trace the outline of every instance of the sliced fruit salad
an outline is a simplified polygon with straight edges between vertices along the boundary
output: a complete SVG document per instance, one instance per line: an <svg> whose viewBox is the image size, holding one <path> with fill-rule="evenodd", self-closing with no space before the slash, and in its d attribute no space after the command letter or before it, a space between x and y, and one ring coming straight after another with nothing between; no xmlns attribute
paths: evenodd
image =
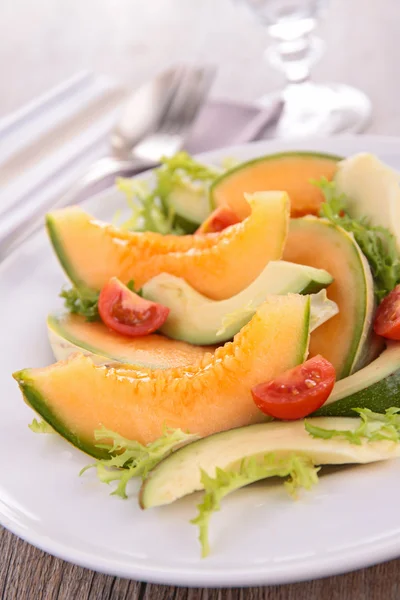
<svg viewBox="0 0 400 600"><path fill-rule="evenodd" d="M94 459L99 480L115 485L114 494L127 498L129 481L136 476L142 479L138 502L143 509L160 506L202 489L205 495L192 522L198 526L203 557L209 552L208 521L225 495L261 479L280 476L291 496L316 484L322 465L366 463L400 457L400 234L398 220L400 193L398 174L371 155L361 154L346 158L307 152L290 152L263 157L231 167L203 165L183 152L166 161L155 171L153 185L141 180L119 179L116 186L126 194L132 215L122 223L117 213L113 224L100 222L77 206L49 213L46 223L51 244L72 286L61 291L66 311L49 315L47 322L50 343L58 363L42 368L14 372L26 402L42 417L29 426L37 433L57 433Z"/></svg>

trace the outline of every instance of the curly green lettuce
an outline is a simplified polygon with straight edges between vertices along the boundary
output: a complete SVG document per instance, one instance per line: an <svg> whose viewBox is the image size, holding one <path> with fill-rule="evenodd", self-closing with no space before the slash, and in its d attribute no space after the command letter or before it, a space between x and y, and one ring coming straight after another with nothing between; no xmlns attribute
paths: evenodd
<svg viewBox="0 0 400 600"><path fill-rule="evenodd" d="M369 223L367 218L361 219L354 219L349 216L346 210L347 202L346 196L338 191L335 182L322 177L321 180L311 182L322 190L325 200L321 205L320 216L341 227L353 235L370 265L374 281L375 295L378 302L383 299L400 281L400 256L397 249L395 236L386 228L378 226L373 226Z"/></svg>
<svg viewBox="0 0 400 600"><path fill-rule="evenodd" d="M64 299L64 306L69 313L83 315L87 321L92 322L101 320L98 311L98 294L89 298L84 295L79 289L75 287L68 288L63 288L59 295L60 297Z"/></svg>
<svg viewBox="0 0 400 600"><path fill-rule="evenodd" d="M117 486L111 495L117 495L126 500L127 496L126 488L129 481L135 477L145 478L151 469L170 453L183 445L198 439L197 435L185 433L180 429L165 428L161 437L146 446L136 441L127 439L115 432L102 427L94 433L96 441L104 440L97 447L107 450L110 456L105 459L100 459L81 470L80 475L91 468L96 468L98 477L101 482L108 484L112 482L117 482Z"/></svg>
<svg viewBox="0 0 400 600"><path fill-rule="evenodd" d="M273 453L268 453L263 458L249 457L242 460L238 469L216 469L215 478L211 477L202 469L201 474L201 481L205 490L202 502L198 506L198 515L190 522L199 528L199 539L202 551L202 557L206 557L210 553L209 536L209 527L210 519L213 513L220 510L220 503L223 498L234 491L253 483L271 477L280 477L285 479L284 485L291 496L295 498L300 487L309 490L318 480L318 474L319 468L314 466L311 460L305 457L293 455L288 457L277 459Z"/></svg>
<svg viewBox="0 0 400 600"><path fill-rule="evenodd" d="M306 430L312 437L326 439L330 439L335 438L347 441L354 444L360 445L365 441L372 442L385 440L400 443L400 408L393 407L386 410L384 414L374 412L367 408L361 409L357 408L351 409L358 414L361 420L359 426L354 430L339 430L322 428L317 426L306 420L304 422Z"/></svg>
<svg viewBox="0 0 400 600"><path fill-rule="evenodd" d="M182 235L193 231L192 224L187 223L176 215L168 200L173 190L178 187L182 189L187 188L190 194L190 186L195 183L204 189L204 193L208 195L208 189L211 183L220 175L220 171L198 162L185 152L179 152L172 157L161 159L161 166L154 171L155 182L153 187L149 182L138 179L118 178L116 182L117 188L124 193L128 204L132 212L129 218L118 226L127 230L142 231L149 231L166 234Z"/></svg>
<svg viewBox="0 0 400 600"><path fill-rule="evenodd" d="M63 288L59 296L64 299L64 306L67 311L72 314L77 314L85 317L86 321L93 322L101 320L98 310L98 304L99 294L93 295L92 291L90 297L86 297L85 294L75 287ZM135 289L134 281L132 278L126 285L129 290L142 297L142 290Z"/></svg>
<svg viewBox="0 0 400 600"><path fill-rule="evenodd" d="M28 426L31 431L35 433L42 434L51 434L55 433L55 431L48 423L41 419L37 420L35 417L33 420Z"/></svg>

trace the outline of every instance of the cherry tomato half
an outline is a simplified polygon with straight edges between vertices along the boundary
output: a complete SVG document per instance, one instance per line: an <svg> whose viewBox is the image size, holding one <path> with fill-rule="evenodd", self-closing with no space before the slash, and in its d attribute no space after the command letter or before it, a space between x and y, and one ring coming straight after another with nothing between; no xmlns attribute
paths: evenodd
<svg viewBox="0 0 400 600"><path fill-rule="evenodd" d="M392 340L400 340L400 285L397 285L382 301L377 310L374 325L374 331L379 335Z"/></svg>
<svg viewBox="0 0 400 600"><path fill-rule="evenodd" d="M108 282L101 290L98 302L98 308L101 319L108 328L123 335L132 337L148 335L161 327L166 320L170 311L170 309L162 305L142 298L131 290L115 277L112 277Z"/></svg>
<svg viewBox="0 0 400 600"><path fill-rule="evenodd" d="M240 222L240 220L234 211L230 207L226 205L227 206L221 206L214 210L209 216L202 224L196 232L196 233L200 234L213 233L219 232L223 230L232 225L236 224Z"/></svg>
<svg viewBox="0 0 400 600"><path fill-rule="evenodd" d="M284 373L271 381L259 384L252 389L252 395L255 403L262 412L278 419L293 420L302 418L310 414L322 406L329 396L335 383L335 370L332 364L319 354L304 363Z"/></svg>

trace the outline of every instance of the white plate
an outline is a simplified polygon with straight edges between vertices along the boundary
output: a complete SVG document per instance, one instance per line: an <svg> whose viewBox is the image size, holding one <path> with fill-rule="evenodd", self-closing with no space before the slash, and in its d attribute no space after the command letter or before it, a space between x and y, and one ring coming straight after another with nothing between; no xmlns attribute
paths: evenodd
<svg viewBox="0 0 400 600"><path fill-rule="evenodd" d="M33 435L27 426L34 414L22 401L20 393L10 374L16 369L48 365L53 360L46 337L45 316L58 305L57 295L63 282L62 274L43 230L13 253L0 267L1 309L0 313L1 351L0 439L2 444L0 478L0 522L20 537L50 553L86 567L115 575L154 582L192 586L239 586L283 583L343 572L395 557L400 554L400 462L396 461L362 467L348 468L323 476L314 491L304 493L296 503L287 497L281 486L258 486L238 492L223 501L223 510L213 516L211 526L212 553L207 559L200 559L196 528L188 522L195 514L198 497L186 498L168 507L140 512L135 497L136 486L132 486L133 497L126 501L108 495L111 489L97 482L94 471L78 478L79 470L91 460L56 436ZM244 159L285 149L302 148L345 154L366 150L376 153L391 165L400 169L400 140L372 137L319 139L305 143L258 143L207 155L207 160L229 155ZM107 202L104 197L89 200L90 208L99 218L110 218L115 209L115 194L108 194Z"/></svg>

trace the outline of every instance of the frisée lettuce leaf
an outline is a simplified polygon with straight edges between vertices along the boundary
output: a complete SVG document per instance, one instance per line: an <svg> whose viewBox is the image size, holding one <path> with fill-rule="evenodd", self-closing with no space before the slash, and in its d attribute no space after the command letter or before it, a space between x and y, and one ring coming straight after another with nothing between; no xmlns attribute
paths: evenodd
<svg viewBox="0 0 400 600"><path fill-rule="evenodd" d="M160 461L173 451L185 444L199 439L197 435L185 433L180 429L172 429L165 427L162 436L146 446L134 440L130 440L109 429L103 427L94 433L96 441L104 441L96 446L108 451L110 457L106 459L100 459L81 470L80 475L91 468L96 468L98 477L101 482L108 484L112 482L117 482L117 486L111 495L117 495L126 500L127 496L126 488L129 481L135 477L145 478L149 471L155 467Z"/></svg>
<svg viewBox="0 0 400 600"><path fill-rule="evenodd" d="M116 182L117 188L124 193L128 204L132 212L128 219L117 225L121 228L134 231L150 231L165 234L181 235L193 232L193 226L175 214L172 206L169 202L169 197L175 188L186 189L190 195L193 182L207 195L209 186L220 174L220 170L212 168L197 161L185 152L180 152L169 158L161 158L161 167L154 170L155 185L151 186L149 182L140 179L118 178Z"/></svg>
<svg viewBox="0 0 400 600"><path fill-rule="evenodd" d="M338 191L335 182L322 178L311 182L322 190L325 200L321 205L320 216L341 227L353 235L369 263L374 281L375 295L378 302L382 300L400 281L400 257L397 249L395 236L386 228L379 226L373 226L369 223L367 218L361 219L352 219L346 211L346 196Z"/></svg>
<svg viewBox="0 0 400 600"><path fill-rule="evenodd" d="M56 433L55 431L48 423L41 419L37 420L39 419L34 418L33 420L28 426L31 431L35 433L42 434L51 434Z"/></svg>
<svg viewBox="0 0 400 600"><path fill-rule="evenodd" d="M93 322L101 320L98 310L98 306L99 294L93 295L93 292L89 298L76 287L66 288L64 287L60 293L59 296L64 299L64 306L66 310L72 314L77 314L85 317L86 321ZM142 297L142 289L137 290L136 291L133 278L126 285L129 290Z"/></svg>
<svg viewBox="0 0 400 600"><path fill-rule="evenodd" d="M77 287L66 288L64 287L60 293L59 296L64 299L64 306L69 313L83 315L87 321L92 322L101 320L98 311L98 293L95 297L91 296L90 298L86 297Z"/></svg>
<svg viewBox="0 0 400 600"><path fill-rule="evenodd" d="M215 478L211 477L202 469L201 474L201 481L205 490L202 502L198 506L198 515L190 522L199 527L199 539L202 551L202 557L206 557L210 552L209 539L209 527L210 519L213 513L220 510L220 502L224 497L232 492L250 484L271 477L278 477L285 478L284 485L291 496L295 498L300 487L308 490L319 480L317 475L319 468L314 466L311 460L305 457L293 455L288 457L277 459L273 453L268 453L260 460L253 456L242 460L238 469L225 469L217 468Z"/></svg>
<svg viewBox="0 0 400 600"><path fill-rule="evenodd" d="M357 408L352 409L359 415L361 421L358 427L354 430L343 430L327 429L315 426L305 419L305 429L312 437L326 439L338 438L354 444L361 445L363 441L373 442L378 441L392 441L396 443L400 443L400 408L393 407L386 410L384 414L374 412L366 408L363 409Z"/></svg>

